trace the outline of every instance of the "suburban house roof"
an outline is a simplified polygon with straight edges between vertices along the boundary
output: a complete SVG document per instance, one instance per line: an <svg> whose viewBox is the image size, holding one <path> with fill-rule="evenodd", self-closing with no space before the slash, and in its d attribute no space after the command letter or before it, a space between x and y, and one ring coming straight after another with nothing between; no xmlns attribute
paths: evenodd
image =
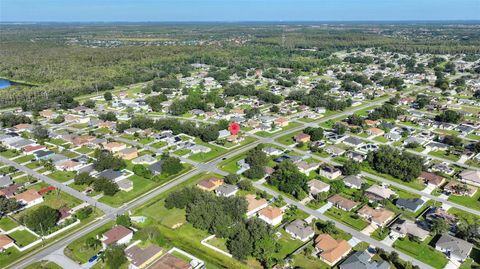
<svg viewBox="0 0 480 269"><path fill-rule="evenodd" d="M15 242L8 236L9 235L4 234L0 234L0 250L13 243Z"/></svg>
<svg viewBox="0 0 480 269"><path fill-rule="evenodd" d="M425 202L425 201L419 198L409 198L411 199L398 198L396 201L396 205L400 207L402 207L408 209L412 211L415 211L421 207Z"/></svg>
<svg viewBox="0 0 480 269"><path fill-rule="evenodd" d="M442 177L433 173L422 171L420 175L420 178L424 180L429 184L437 186L441 184L442 184L445 179L445 178Z"/></svg>
<svg viewBox="0 0 480 269"><path fill-rule="evenodd" d="M107 245L109 245L115 243L125 237L134 232L131 231L131 230L123 226L119 225L117 225L102 235L106 238L102 241Z"/></svg>
<svg viewBox="0 0 480 269"><path fill-rule="evenodd" d="M349 210L350 210L357 206L359 203L353 201L339 195L340 194L336 194L327 199L329 200L328 201L336 206Z"/></svg>
<svg viewBox="0 0 480 269"><path fill-rule="evenodd" d="M12 181L10 176L6 175L7 176L0 176L0 187L3 187L11 185L14 182Z"/></svg>
<svg viewBox="0 0 480 269"><path fill-rule="evenodd" d="M164 255L154 263L147 268L152 269L188 269L192 268L190 264L187 262L183 260L168 253Z"/></svg>
<svg viewBox="0 0 480 269"><path fill-rule="evenodd" d="M362 179L357 176L351 175L344 177L343 181L349 185L359 187L363 186L361 185L367 182L366 181Z"/></svg>
<svg viewBox="0 0 480 269"><path fill-rule="evenodd" d="M365 205L357 212L361 215L363 215L370 219L371 219L371 221L382 225L389 220L395 215L394 213L386 209L382 208L378 208L374 209L366 205Z"/></svg>
<svg viewBox="0 0 480 269"><path fill-rule="evenodd" d="M276 207L268 206L259 211L259 215L263 216L268 219L273 220L283 215L283 213L282 209Z"/></svg>
<svg viewBox="0 0 480 269"><path fill-rule="evenodd" d="M112 169L107 169L97 174L97 178L101 178L102 177L106 178L110 180L114 180L122 176L122 172L121 171L117 171Z"/></svg>
<svg viewBox="0 0 480 269"><path fill-rule="evenodd" d="M210 177L212 178L205 179L197 183L197 187L198 186L205 189L210 189L218 187L223 184L223 179L218 178L214 177Z"/></svg>
<svg viewBox="0 0 480 269"><path fill-rule="evenodd" d="M345 261L340 264L339 267L341 269L388 269L390 268L390 264L386 261L385 260L377 261L371 259L371 255L368 252L365 251L361 252L356 252L348 257Z"/></svg>
<svg viewBox="0 0 480 269"><path fill-rule="evenodd" d="M464 180L470 181L475 183L479 183L480 185L480 170L466 170L461 173L460 172L460 177Z"/></svg>
<svg viewBox="0 0 480 269"><path fill-rule="evenodd" d="M36 190L32 189L25 190L27 191L15 195L15 199L18 201L23 201L26 203L28 203L36 200L42 198L42 197Z"/></svg>
<svg viewBox="0 0 480 269"><path fill-rule="evenodd" d="M268 204L266 200L262 198L260 199L256 199L256 196L252 194L249 194L245 196L245 200L246 199L248 204L247 211L249 212L256 209L266 205Z"/></svg>
<svg viewBox="0 0 480 269"><path fill-rule="evenodd" d="M296 235L297 236L301 238L306 238L312 236L313 236L314 232L313 228L306 223L305 221L298 219L297 219L289 223L285 228L285 230Z"/></svg>
<svg viewBox="0 0 480 269"><path fill-rule="evenodd" d="M339 239L340 240L336 240L327 234L319 234L315 239L315 247L321 251L320 256L331 263L333 263L345 255L351 250L351 246L349 245L347 241Z"/></svg>
<svg viewBox="0 0 480 269"><path fill-rule="evenodd" d="M373 185L365 191L368 194L370 194L374 196L379 197L383 199L388 199L390 196L395 195L395 192L389 189L390 188L382 187L377 185Z"/></svg>
<svg viewBox="0 0 480 269"><path fill-rule="evenodd" d="M125 250L125 253L133 265L139 267L145 264L145 263L161 253L163 249L155 245L151 245L143 249L142 249L136 245L135 245Z"/></svg>
<svg viewBox="0 0 480 269"><path fill-rule="evenodd" d="M409 220L399 219L390 227L392 231L394 231L402 235L412 235L417 237L423 240L429 235L429 231L425 230L420 227L414 222Z"/></svg>
<svg viewBox="0 0 480 269"><path fill-rule="evenodd" d="M230 195L238 190L238 187L235 185L228 184L224 184L220 186L214 191L217 193L221 195L229 196Z"/></svg>
<svg viewBox="0 0 480 269"><path fill-rule="evenodd" d="M315 179L308 181L308 187L309 185L310 189L315 189L319 191L323 191L329 188L330 185L319 180Z"/></svg>
<svg viewBox="0 0 480 269"><path fill-rule="evenodd" d="M436 243L436 246L448 251L452 254L463 259L467 258L469 254L473 247L473 244L470 243L464 240L451 236L448 234L443 234Z"/></svg>

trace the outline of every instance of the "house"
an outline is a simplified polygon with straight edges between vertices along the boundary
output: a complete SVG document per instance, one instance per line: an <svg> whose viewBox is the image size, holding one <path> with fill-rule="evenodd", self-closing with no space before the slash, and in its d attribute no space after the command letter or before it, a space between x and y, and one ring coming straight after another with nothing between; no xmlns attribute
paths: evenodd
<svg viewBox="0 0 480 269"><path fill-rule="evenodd" d="M24 186L24 184L14 184L7 187L0 189L0 195L8 198L12 198L14 197L16 192Z"/></svg>
<svg viewBox="0 0 480 269"><path fill-rule="evenodd" d="M332 145L328 145L326 146L325 147L325 151L333 157L335 157L343 155L345 152L345 150L339 147L337 147Z"/></svg>
<svg viewBox="0 0 480 269"><path fill-rule="evenodd" d="M446 254L451 260L455 260L459 262L463 262L468 258L471 251L473 247L473 244L461 239L452 236L448 234L443 234L436 243L435 248L440 251Z"/></svg>
<svg viewBox="0 0 480 269"><path fill-rule="evenodd" d="M351 255L346 259L339 265L339 269L387 269L391 268L390 263L384 260L377 261L372 259L372 255L371 255L366 251L362 251L364 252L357 251Z"/></svg>
<svg viewBox="0 0 480 269"><path fill-rule="evenodd" d="M13 184L13 182L10 176L6 175L4 176L0 176L0 188L6 187L12 184Z"/></svg>
<svg viewBox="0 0 480 269"><path fill-rule="evenodd" d="M61 224L67 220L67 219L71 218L72 210L69 208L65 206L64 206L58 209L58 211L60 216L58 221L57 224Z"/></svg>
<svg viewBox="0 0 480 269"><path fill-rule="evenodd" d="M34 126L31 124L21 123L23 124L18 124L12 127L18 132L29 131L33 130Z"/></svg>
<svg viewBox="0 0 480 269"><path fill-rule="evenodd" d="M262 151L269 156L279 155L283 153L283 151L279 149L271 147L265 147L267 148L263 148Z"/></svg>
<svg viewBox="0 0 480 269"><path fill-rule="evenodd" d="M39 150L34 153L36 161L37 160L45 160L54 155L55 153L55 152L48 150Z"/></svg>
<svg viewBox="0 0 480 269"><path fill-rule="evenodd" d="M331 166L324 166L319 169L319 175L327 178L331 180L335 179L342 175L341 170L335 167Z"/></svg>
<svg viewBox="0 0 480 269"><path fill-rule="evenodd" d="M117 225L108 231L104 233L101 240L104 248L105 248L110 245L115 244L121 245L122 244L127 244L132 239L133 235L133 231L121 225Z"/></svg>
<svg viewBox="0 0 480 269"><path fill-rule="evenodd" d="M121 191L129 192L129 191L133 190L133 182L130 180L126 178L119 180L116 182L118 186Z"/></svg>
<svg viewBox="0 0 480 269"><path fill-rule="evenodd" d="M196 186L201 189L207 191L213 191L219 187L224 184L224 180L219 178L214 177L210 177L212 178L205 179L199 182Z"/></svg>
<svg viewBox="0 0 480 269"><path fill-rule="evenodd" d="M14 246L15 244L13 239L11 239L8 235L4 234L0 234L0 253L1 253L7 249Z"/></svg>
<svg viewBox="0 0 480 269"><path fill-rule="evenodd" d="M220 186L215 190L216 195L220 196L227 197L235 196L239 189L236 185L226 184L224 184Z"/></svg>
<svg viewBox="0 0 480 269"><path fill-rule="evenodd" d="M343 143L349 146L354 147L359 147L363 145L365 143L360 139L355 137L349 136L343 140Z"/></svg>
<svg viewBox="0 0 480 269"><path fill-rule="evenodd" d="M455 173L455 169L451 168L448 163L444 162L436 164L431 167L431 170L434 171L442 173L449 175L453 175Z"/></svg>
<svg viewBox="0 0 480 269"><path fill-rule="evenodd" d="M367 119L364 121L367 126L378 126L380 123L380 121L375 120L371 120Z"/></svg>
<svg viewBox="0 0 480 269"><path fill-rule="evenodd" d="M425 240L429 235L429 231L426 230L417 225L416 223L410 220L399 219L395 221L395 223L390 226L391 232L395 235L399 237L412 236L418 237L421 241Z"/></svg>
<svg viewBox="0 0 480 269"><path fill-rule="evenodd" d="M308 181L309 191L310 189L310 194L315 195L322 192L328 192L330 189L330 185L319 180L315 179Z"/></svg>
<svg viewBox="0 0 480 269"><path fill-rule="evenodd" d="M425 201L419 198L412 198L406 199L402 198L398 198L396 201L396 206L400 208L411 212L415 212L421 208L425 203Z"/></svg>
<svg viewBox="0 0 480 269"><path fill-rule="evenodd" d="M433 186L437 187L441 185L445 182L445 178L440 176L433 173L422 171L419 177L422 180L427 184Z"/></svg>
<svg viewBox="0 0 480 269"><path fill-rule="evenodd" d="M402 137L400 133L396 132L390 132L384 135L384 136L391 141L395 142L400 140Z"/></svg>
<svg viewBox="0 0 480 269"><path fill-rule="evenodd" d="M32 189L29 189L21 193L16 194L13 199L15 199L27 208L41 203L44 201L43 198L36 190Z"/></svg>
<svg viewBox="0 0 480 269"><path fill-rule="evenodd" d="M346 211L350 211L354 208L360 204L344 197L339 195L340 194L336 194L332 196L331 196L327 201L336 207L342 209Z"/></svg>
<svg viewBox="0 0 480 269"><path fill-rule="evenodd" d="M438 142L432 141L425 146L426 148L427 149L431 151L443 150L444 151L448 150L449 146L450 145Z"/></svg>
<svg viewBox="0 0 480 269"><path fill-rule="evenodd" d="M25 154L31 154L37 151L42 150L46 150L46 147L42 145L29 145L27 146L22 149Z"/></svg>
<svg viewBox="0 0 480 269"><path fill-rule="evenodd" d="M161 161L158 161L150 165L148 168L154 175L157 175L162 173L163 160L159 160Z"/></svg>
<svg viewBox="0 0 480 269"><path fill-rule="evenodd" d="M344 155L347 157L357 162L363 162L366 158L366 154L361 153L354 151L349 151Z"/></svg>
<svg viewBox="0 0 480 269"><path fill-rule="evenodd" d="M117 142L109 142L104 144L103 145L104 149L109 151L113 153L119 152L119 151L124 149L128 146L126 144Z"/></svg>
<svg viewBox="0 0 480 269"><path fill-rule="evenodd" d="M285 226L285 231L289 234L294 238L299 240L303 242L307 241L314 236L314 232L313 228L304 221L299 219L297 219Z"/></svg>
<svg viewBox="0 0 480 269"><path fill-rule="evenodd" d="M90 136L84 135L86 136L78 136L74 138L71 140L72 144L78 147L79 146L87 145L88 144L96 139L96 137L94 136Z"/></svg>
<svg viewBox="0 0 480 269"><path fill-rule="evenodd" d="M480 186L480 170L466 170L462 172L459 175L461 181L466 183L478 186Z"/></svg>
<svg viewBox="0 0 480 269"><path fill-rule="evenodd" d="M58 162L54 165L56 169L62 171L77 171L82 165L81 163L73 160L64 160L66 161Z"/></svg>
<svg viewBox="0 0 480 269"><path fill-rule="evenodd" d="M129 269L141 269L145 268L154 261L160 257L163 253L163 249L155 245L151 245L143 249L135 245L132 246L128 247L125 251L126 256L130 263Z"/></svg>
<svg viewBox="0 0 480 269"><path fill-rule="evenodd" d="M366 205L356 212L359 214L359 215L379 227L383 227L386 224L395 216L395 213L381 207L374 209Z"/></svg>
<svg viewBox="0 0 480 269"><path fill-rule="evenodd" d="M476 187L462 183L454 181L449 181L443 188L443 190L449 194L459 195L464 196L468 196L472 197L477 191L478 190Z"/></svg>
<svg viewBox="0 0 480 269"><path fill-rule="evenodd" d="M382 136L386 133L383 130L375 127L373 127L366 130L366 131L369 136Z"/></svg>
<svg viewBox="0 0 480 269"><path fill-rule="evenodd" d="M135 148L126 148L119 150L115 155L125 160L131 160L138 157L138 150Z"/></svg>
<svg viewBox="0 0 480 269"><path fill-rule="evenodd" d="M304 133L300 133L294 136L295 143L296 142L297 143L306 143L310 142L310 137L311 139L310 135Z"/></svg>
<svg viewBox="0 0 480 269"><path fill-rule="evenodd" d="M388 199L392 196L396 196L395 192L386 187L382 187L377 185L373 185L366 190L365 189L365 194L369 199L371 201L379 201L383 200Z"/></svg>
<svg viewBox="0 0 480 269"><path fill-rule="evenodd" d="M159 259L149 266L148 269L194 269L194 268L190 263L169 253L166 253Z"/></svg>
<svg viewBox="0 0 480 269"><path fill-rule="evenodd" d="M320 165L320 164L315 162L313 163L309 163L305 161L301 161L296 164L300 172L305 173L303 174L309 175L309 173L317 169Z"/></svg>
<svg viewBox="0 0 480 269"><path fill-rule="evenodd" d="M351 175L347 176L342 180L347 187L357 189L361 189L362 185L366 183L366 181L357 176Z"/></svg>
<svg viewBox="0 0 480 269"><path fill-rule="evenodd" d="M425 217L428 221L432 221L435 219L441 219L445 220L447 224L452 225L456 223L457 223L457 217L454 215L447 212L447 210L446 210L441 207L432 207L426 212Z"/></svg>
<svg viewBox="0 0 480 269"><path fill-rule="evenodd" d="M249 194L245 196L245 198L248 204L247 209L247 214L246 212L247 217L249 217L253 215L260 210L268 206L268 202L264 199L263 198L259 199L257 199L255 195Z"/></svg>
<svg viewBox="0 0 480 269"><path fill-rule="evenodd" d="M157 159L153 157L152 156L147 154L147 155L140 156L132 160L132 163L135 164L146 164L150 165L158 161L157 160Z"/></svg>
<svg viewBox="0 0 480 269"><path fill-rule="evenodd" d="M276 126L280 127L284 127L288 126L289 122L288 118L280 117L278 118L273 121Z"/></svg>
<svg viewBox="0 0 480 269"><path fill-rule="evenodd" d="M351 249L351 247L347 241L340 239L336 240L327 234L320 234L314 239L315 248L318 253L319 258L330 266L334 265L342 259L347 256Z"/></svg>
<svg viewBox="0 0 480 269"><path fill-rule="evenodd" d="M280 224L283 218L283 210L279 208L270 206L267 206L259 211L258 216L261 219L267 223L273 226Z"/></svg>
<svg viewBox="0 0 480 269"><path fill-rule="evenodd" d="M112 169L107 169L101 172L96 175L97 178L105 178L115 182L119 181L123 176L123 174L121 171L117 171Z"/></svg>

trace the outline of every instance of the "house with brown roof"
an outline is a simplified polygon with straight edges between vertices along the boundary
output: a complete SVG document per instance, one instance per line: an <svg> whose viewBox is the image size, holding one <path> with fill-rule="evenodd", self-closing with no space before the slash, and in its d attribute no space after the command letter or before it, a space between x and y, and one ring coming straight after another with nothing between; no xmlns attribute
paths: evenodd
<svg viewBox="0 0 480 269"><path fill-rule="evenodd" d="M118 142L107 142L109 143L104 143L103 146L104 149L109 151L113 153L119 152L119 151L124 149L128 146L126 144Z"/></svg>
<svg viewBox="0 0 480 269"><path fill-rule="evenodd" d="M369 199L371 201L381 201L387 199L388 199L392 196L396 196L396 193L387 187L385 187L377 185L373 185L366 190L365 189L365 194Z"/></svg>
<svg viewBox="0 0 480 269"><path fill-rule="evenodd" d="M297 163L296 162L297 168L298 166L299 171L307 175L309 175L309 173L317 169L320 165L320 164L315 162L311 163L309 163L305 161L301 161Z"/></svg>
<svg viewBox="0 0 480 269"><path fill-rule="evenodd" d="M259 199L257 199L255 195L251 194L249 194L245 196L245 198L248 204L247 209L247 214L246 212L247 217L249 217L253 215L260 210L268 206L268 202L264 199L263 198Z"/></svg>
<svg viewBox="0 0 480 269"><path fill-rule="evenodd" d="M294 136L294 138L295 142L298 143L306 143L310 142L311 137L310 136L310 135L304 133L300 133Z"/></svg>
<svg viewBox="0 0 480 269"><path fill-rule="evenodd" d="M367 119L364 121L367 126L377 126L381 123L380 122L376 120L371 120Z"/></svg>
<svg viewBox="0 0 480 269"><path fill-rule="evenodd" d="M73 138L71 142L76 146L82 146L87 144L95 140L97 138L94 136L90 136L84 135L86 136L78 136Z"/></svg>
<svg viewBox="0 0 480 269"><path fill-rule="evenodd" d="M125 148L123 149L118 151L115 155L121 158L126 160L130 160L134 159L138 157L138 150L135 148Z"/></svg>
<svg viewBox="0 0 480 269"><path fill-rule="evenodd" d="M125 251L126 256L130 263L129 269L140 269L145 268L154 261L160 257L163 253L163 249L155 245L151 245L145 248L141 248L136 245L128 247Z"/></svg>
<svg viewBox="0 0 480 269"><path fill-rule="evenodd" d="M338 194L336 194L332 196L326 201L336 207L342 209L346 211L350 211L354 208L360 204L344 197Z"/></svg>
<svg viewBox="0 0 480 269"><path fill-rule="evenodd" d="M41 150L45 150L46 148L45 146L41 145L29 145L25 146L22 150L25 154L31 154L37 151Z"/></svg>
<svg viewBox="0 0 480 269"><path fill-rule="evenodd" d="M274 120L274 124L279 127L284 127L288 126L289 122L289 120L287 118L283 117L279 117Z"/></svg>
<svg viewBox="0 0 480 269"><path fill-rule="evenodd" d="M374 127L367 129L366 131L369 136L381 136L385 134L385 133L382 129Z"/></svg>
<svg viewBox="0 0 480 269"><path fill-rule="evenodd" d="M380 227L382 227L390 221L395 215L395 213L384 208L379 207L379 208L374 209L366 205L356 212L359 214L359 215L368 221Z"/></svg>
<svg viewBox="0 0 480 269"><path fill-rule="evenodd" d="M472 197L477 191L479 189L475 187L467 184L455 181L451 180L453 181L448 182L443 188L444 191L451 194L463 196L468 196Z"/></svg>
<svg viewBox="0 0 480 269"><path fill-rule="evenodd" d="M273 226L280 224L283 218L283 210L279 208L270 206L267 206L259 211L258 215L260 219Z"/></svg>
<svg viewBox="0 0 480 269"><path fill-rule="evenodd" d="M126 244L132 239L133 235L133 231L123 226L119 225L117 225L105 233L103 235L101 240L102 242L103 247L105 248L110 245L115 244L121 245L122 244Z"/></svg>
<svg viewBox="0 0 480 269"><path fill-rule="evenodd" d="M49 110L43 110L39 112L39 114L40 116L45 118L48 119L52 119L55 115L55 113L53 111Z"/></svg>
<svg viewBox="0 0 480 269"><path fill-rule="evenodd" d="M0 253L11 247L12 247L16 244L14 244L14 240L9 237L8 235L4 234L0 234Z"/></svg>
<svg viewBox="0 0 480 269"><path fill-rule="evenodd" d="M427 184L438 187L438 186L442 185L445 181L445 178L441 176L434 174L434 173L422 171L419 177L422 180Z"/></svg>
<svg viewBox="0 0 480 269"><path fill-rule="evenodd" d="M55 164L55 168L58 170L63 171L75 171L79 170L82 166L82 165L80 162L72 160L66 160L62 162L60 162Z"/></svg>
<svg viewBox="0 0 480 269"><path fill-rule="evenodd" d="M201 189L207 191L213 191L223 184L224 184L224 180L216 177L210 177L212 178L205 179L199 182L196 186Z"/></svg>
<svg viewBox="0 0 480 269"><path fill-rule="evenodd" d="M330 189L330 185L319 180L315 179L308 181L309 190L310 194L315 195L322 192L328 192Z"/></svg>
<svg viewBox="0 0 480 269"><path fill-rule="evenodd" d="M193 269L192 265L191 265L187 262L186 261L175 256L169 253L166 253L166 254L149 266L148 269Z"/></svg>
<svg viewBox="0 0 480 269"><path fill-rule="evenodd" d="M43 198L36 190L32 189L29 189L21 193L16 194L14 197L15 199L27 208L41 203L44 201Z"/></svg>
<svg viewBox="0 0 480 269"><path fill-rule="evenodd" d="M14 128L15 130L20 132L27 131L31 131L33 129L33 125L31 124L21 123L23 124L18 124L14 126Z"/></svg>
<svg viewBox="0 0 480 269"><path fill-rule="evenodd" d="M327 234L321 234L316 237L314 241L315 249L318 253L319 258L330 266L334 266L338 262L345 257L346 257L351 250L351 246L349 245L347 241L340 239L336 240Z"/></svg>
<svg viewBox="0 0 480 269"><path fill-rule="evenodd" d="M463 182L477 186L480 186L480 170L465 170L459 174L460 180Z"/></svg>

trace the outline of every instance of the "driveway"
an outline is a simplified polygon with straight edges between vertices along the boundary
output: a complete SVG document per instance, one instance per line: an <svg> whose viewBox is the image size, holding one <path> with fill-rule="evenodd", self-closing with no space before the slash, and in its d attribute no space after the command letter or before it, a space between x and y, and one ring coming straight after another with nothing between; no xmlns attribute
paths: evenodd
<svg viewBox="0 0 480 269"><path fill-rule="evenodd" d="M323 214L334 205L330 203L328 203L326 204L320 208L315 211L317 211Z"/></svg>
<svg viewBox="0 0 480 269"><path fill-rule="evenodd" d="M373 224L371 224L369 225L361 231L363 234L368 235L370 236L377 228L378 227Z"/></svg>

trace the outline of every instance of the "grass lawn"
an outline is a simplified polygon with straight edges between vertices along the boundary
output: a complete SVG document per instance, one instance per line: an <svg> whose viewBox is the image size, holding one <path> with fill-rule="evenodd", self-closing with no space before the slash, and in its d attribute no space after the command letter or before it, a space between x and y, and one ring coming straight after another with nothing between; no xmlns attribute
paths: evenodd
<svg viewBox="0 0 480 269"><path fill-rule="evenodd" d="M461 205L468 207L473 209L480 210L480 191L478 191L471 197L467 196L463 196L451 195L449 196L448 200Z"/></svg>
<svg viewBox="0 0 480 269"><path fill-rule="evenodd" d="M17 224L17 223L7 216L5 216L0 219L0 229L2 229L4 231L8 231L20 225Z"/></svg>
<svg viewBox="0 0 480 269"><path fill-rule="evenodd" d="M32 160L36 157L33 155L27 155L20 157L14 160L15 162L21 164Z"/></svg>
<svg viewBox="0 0 480 269"><path fill-rule="evenodd" d="M79 154L69 150L65 150L60 153L62 154L69 158L74 158L79 156Z"/></svg>
<svg viewBox="0 0 480 269"><path fill-rule="evenodd" d="M307 269L327 269L331 268L331 267L319 259L312 256L306 256L302 253L298 254L293 257L293 264L295 267Z"/></svg>
<svg viewBox="0 0 480 269"><path fill-rule="evenodd" d="M289 134L282 136L276 139L276 141L284 145L288 145L287 146L294 144L295 142L294 138L293 137L297 134Z"/></svg>
<svg viewBox="0 0 480 269"><path fill-rule="evenodd" d="M432 151L427 154L429 155L445 159L457 162L460 159L458 155L452 154L447 153L449 152L439 150L437 151Z"/></svg>
<svg viewBox="0 0 480 269"><path fill-rule="evenodd" d="M133 182L133 188L130 192L120 191L115 194L116 195L110 196L106 195L100 198L99 201L110 205L116 207L120 206L126 202L135 198L148 191L156 187L157 183L153 181L136 175L133 175L127 178Z"/></svg>
<svg viewBox="0 0 480 269"><path fill-rule="evenodd" d="M61 182L65 182L70 180L74 178L75 176L75 172L69 171L56 171L51 173L47 176L57 181Z"/></svg>
<svg viewBox="0 0 480 269"><path fill-rule="evenodd" d="M325 212L325 215L341 222L348 226L360 231L362 230L369 225L368 223L354 213L345 211L334 207L331 208Z"/></svg>
<svg viewBox="0 0 480 269"><path fill-rule="evenodd" d="M277 240L280 245L280 250L276 253L273 256L280 260L282 260L286 258L286 256L290 254L304 244L300 240L292 239L290 235L283 229L280 229L279 232L281 233L281 237Z"/></svg>
<svg viewBox="0 0 480 269"><path fill-rule="evenodd" d="M62 267L53 262L47 261L41 261L34 263L27 266L25 269L62 269Z"/></svg>
<svg viewBox="0 0 480 269"><path fill-rule="evenodd" d="M144 138L142 138L137 141L142 144L144 144L142 145L148 144L154 141L154 138L146 137Z"/></svg>
<svg viewBox="0 0 480 269"><path fill-rule="evenodd" d="M173 152L173 154L180 156L186 155L186 154L190 153L190 150L188 149L180 149L178 150Z"/></svg>
<svg viewBox="0 0 480 269"><path fill-rule="evenodd" d="M223 238L221 238L215 237L207 241L207 243L224 251L228 253L229 252L226 246L227 240Z"/></svg>
<svg viewBox="0 0 480 269"><path fill-rule="evenodd" d="M84 154L88 154L94 151L94 150L84 146L81 147L75 150L78 152Z"/></svg>
<svg viewBox="0 0 480 269"><path fill-rule="evenodd" d="M154 148L161 148L167 145L167 143L163 141L160 141L151 145L150 146Z"/></svg>
<svg viewBox="0 0 480 269"><path fill-rule="evenodd" d="M6 158L12 158L18 156L19 154L11 150L6 150L8 151L0 152L0 155Z"/></svg>
<svg viewBox="0 0 480 269"><path fill-rule="evenodd" d="M389 141L386 137L382 136L378 136L373 139L373 140L383 143L387 143Z"/></svg>
<svg viewBox="0 0 480 269"><path fill-rule="evenodd" d="M280 130L273 132L260 131L255 133L257 135L263 137L270 137L275 135L281 132L284 132L293 128L297 127L301 125L301 123L295 122L291 122L285 127L284 127Z"/></svg>
<svg viewBox="0 0 480 269"><path fill-rule="evenodd" d="M388 236L389 232L390 232L388 228L380 228L382 227L378 228L371 234L371 237L379 241L383 240L384 239Z"/></svg>
<svg viewBox="0 0 480 269"><path fill-rule="evenodd" d="M19 246L19 247L23 247L28 245L37 240L38 238L33 234L26 230L17 230L13 232L7 235L10 235L8 236L15 240L15 244Z"/></svg>
<svg viewBox="0 0 480 269"><path fill-rule="evenodd" d="M62 139L49 139L49 141L48 142L55 145L59 146L67 143L68 142Z"/></svg>
<svg viewBox="0 0 480 269"><path fill-rule="evenodd" d="M31 162L26 165L25 166L31 169L34 169L41 166L40 162L36 161L32 162Z"/></svg>
<svg viewBox="0 0 480 269"><path fill-rule="evenodd" d="M238 165L237 164L238 161L245 158L247 154L245 153L244 153L231 158L230 158L219 163L218 166L220 169L226 172L231 173L236 173L239 169Z"/></svg>
<svg viewBox="0 0 480 269"><path fill-rule="evenodd" d="M172 228L176 225L186 223L185 210L183 209L176 209L178 208L166 209L164 206L164 200L161 200L143 209L142 211L144 215L153 219L157 222L167 227Z"/></svg>
<svg viewBox="0 0 480 269"><path fill-rule="evenodd" d="M86 240L91 237L95 237L104 233L109 230L113 226L113 222L110 222L76 240L72 242L65 248L64 253L66 256L77 262L82 264L86 262L93 256L101 250L101 246L94 248L90 248L86 246Z"/></svg>
<svg viewBox="0 0 480 269"><path fill-rule="evenodd" d="M477 216L477 215L461 210L453 207L448 210L448 213L455 215L456 217L461 219L465 219L471 222L480 222L480 216Z"/></svg>
<svg viewBox="0 0 480 269"><path fill-rule="evenodd" d="M196 143L211 148L210 152L204 153L198 153L190 155L188 158L194 161L199 162L207 162L227 152L228 150L221 147L215 146L210 144L197 141L196 142Z"/></svg>
<svg viewBox="0 0 480 269"><path fill-rule="evenodd" d="M432 247L428 245L424 242L418 243L408 240L408 238L402 238L396 240L393 246L397 249L418 260L430 265L435 268L443 268L447 263L447 259L444 254L436 250Z"/></svg>

